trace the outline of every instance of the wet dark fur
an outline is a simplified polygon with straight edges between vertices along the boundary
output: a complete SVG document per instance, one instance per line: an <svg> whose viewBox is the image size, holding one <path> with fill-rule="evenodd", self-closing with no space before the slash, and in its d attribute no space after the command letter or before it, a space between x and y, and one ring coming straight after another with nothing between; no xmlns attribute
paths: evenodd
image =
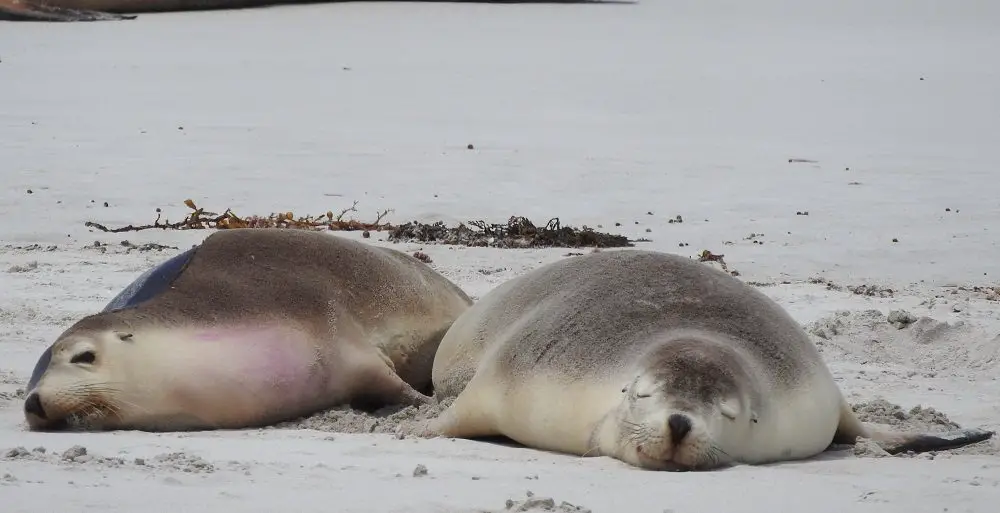
<svg viewBox="0 0 1000 513"><path fill-rule="evenodd" d="M121 309L137 305L153 298L170 288L174 282L186 269L198 247L196 246L172 257L149 270L141 275L104 306L103 312Z"/></svg>

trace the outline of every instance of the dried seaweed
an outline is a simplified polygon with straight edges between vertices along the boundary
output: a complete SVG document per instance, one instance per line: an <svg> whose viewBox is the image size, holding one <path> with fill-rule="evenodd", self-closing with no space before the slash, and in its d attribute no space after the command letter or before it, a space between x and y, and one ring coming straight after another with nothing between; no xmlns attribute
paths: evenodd
<svg viewBox="0 0 1000 513"><path fill-rule="evenodd" d="M539 228L526 218L519 216L511 216L507 223L487 223L481 220L468 222L472 228L464 224L451 228L447 227L441 222L427 224L414 221L397 226L391 229L388 240L395 242L416 242L450 244L458 244L475 247L520 248L560 247L570 248L585 247L607 248L616 247L631 247L635 245L625 236L598 232L586 226L580 228L562 226L558 218L553 218L543 227Z"/></svg>
<svg viewBox="0 0 1000 513"><path fill-rule="evenodd" d="M715 254L708 250L703 250L698 257L699 262L717 262L721 265L722 270L734 276L738 276L740 275L739 271L729 269L724 259L724 254Z"/></svg>
<svg viewBox="0 0 1000 513"><path fill-rule="evenodd" d="M153 229L174 230L251 228L270 228L351 231L389 231L388 240L392 242L414 242L501 248L582 247L605 248L635 246L626 236L599 232L585 226L581 228L563 226L558 218L551 219L542 227L538 227L525 217L513 216L505 223L487 223L481 220L462 223L455 227L447 227L441 222L428 224L415 221L396 226L383 221L392 210L379 211L374 222L365 222L343 218L350 212L357 212L357 202L337 214L330 211L322 214L297 217L291 212L272 213L267 216L254 215L242 217L227 208L222 214L207 211L188 199L183 202L191 211L180 221L161 220L160 208L153 223L144 225L129 225L113 228L91 221L85 223L87 227L110 233L132 232Z"/></svg>
<svg viewBox="0 0 1000 513"><path fill-rule="evenodd" d="M376 230L385 229L392 226L381 222L392 210L379 212L375 221L371 223L343 219L348 212L356 212L357 201L350 207L343 210L338 214L328 211L322 214L297 217L291 212L272 213L266 217L255 215L241 217L235 214L231 209L227 209L221 214L207 211L203 208L197 207L193 201L189 199L183 203L192 210L183 220L172 223L167 220L161 221L160 209L157 209L157 219L151 224L136 226L131 224L123 227L111 228L99 223L88 221L84 225L104 232L115 233L139 231L151 229L176 230L205 229L260 228L282 228L349 231L360 230Z"/></svg>

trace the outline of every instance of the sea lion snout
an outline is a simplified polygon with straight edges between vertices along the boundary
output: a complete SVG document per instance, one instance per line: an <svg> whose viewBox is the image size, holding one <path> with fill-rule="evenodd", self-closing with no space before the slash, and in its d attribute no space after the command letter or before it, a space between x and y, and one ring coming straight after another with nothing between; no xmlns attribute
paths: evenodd
<svg viewBox="0 0 1000 513"><path fill-rule="evenodd" d="M40 395L36 392L32 392L26 397L24 405L24 412L29 417L35 417L41 420L47 420L47 416L44 408L42 404Z"/></svg>
<svg viewBox="0 0 1000 513"><path fill-rule="evenodd" d="M691 430L692 428L691 420L686 415L675 413L670 415L667 422L670 432L671 441L675 446L681 443Z"/></svg>

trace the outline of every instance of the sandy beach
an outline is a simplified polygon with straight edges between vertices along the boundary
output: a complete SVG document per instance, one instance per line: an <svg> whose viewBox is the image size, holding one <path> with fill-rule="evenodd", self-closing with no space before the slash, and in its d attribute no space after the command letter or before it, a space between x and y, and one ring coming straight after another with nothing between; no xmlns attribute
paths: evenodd
<svg viewBox="0 0 1000 513"><path fill-rule="evenodd" d="M1000 187L993 150L1000 139L1000 65L990 57L1000 45L1000 6L983 1L761 2L643 0L635 4L567 5L353 2L232 11L147 15L121 22L46 24L2 23L0 39L0 512L99 511L463 513L513 511L680 513L844 512L988 513L1000 504L1000 439L953 451L887 457L861 444L806 461L696 473L645 472L609 458L582 458L481 441L401 438L394 434L399 421L434 413L411 409L368 415L341 409L265 429L184 433L29 433L21 412L23 389L38 356L68 325L99 309L144 270L204 239L206 230L150 230L112 234L84 225L89 221L113 227L184 217L188 198L209 210L251 214L337 212L358 203L346 216L368 222L388 208L387 222L503 222L513 215L650 239L635 246L694 257L704 250L724 255L727 267L777 301L806 327L845 394L867 420L901 428L1000 427ZM579 250L491 248L392 242L380 231L364 241L427 254L433 267L477 299L501 282Z"/></svg>

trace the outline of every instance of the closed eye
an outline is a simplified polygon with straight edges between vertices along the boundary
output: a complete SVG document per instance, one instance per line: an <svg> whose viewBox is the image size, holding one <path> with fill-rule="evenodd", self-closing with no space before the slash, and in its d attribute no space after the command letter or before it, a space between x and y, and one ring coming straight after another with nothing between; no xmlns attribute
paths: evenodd
<svg viewBox="0 0 1000 513"><path fill-rule="evenodd" d="M651 397L652 394L646 393L637 393L636 396L636 398L647 398Z"/></svg>
<svg viewBox="0 0 1000 513"><path fill-rule="evenodd" d="M730 420L736 420L738 415L738 403L734 400L725 400L720 405L720 412L722 415Z"/></svg>
<svg viewBox="0 0 1000 513"><path fill-rule="evenodd" d="M88 350L74 355L70 361L70 363L75 364L90 364L94 363L96 359L96 355L94 351L90 351Z"/></svg>

